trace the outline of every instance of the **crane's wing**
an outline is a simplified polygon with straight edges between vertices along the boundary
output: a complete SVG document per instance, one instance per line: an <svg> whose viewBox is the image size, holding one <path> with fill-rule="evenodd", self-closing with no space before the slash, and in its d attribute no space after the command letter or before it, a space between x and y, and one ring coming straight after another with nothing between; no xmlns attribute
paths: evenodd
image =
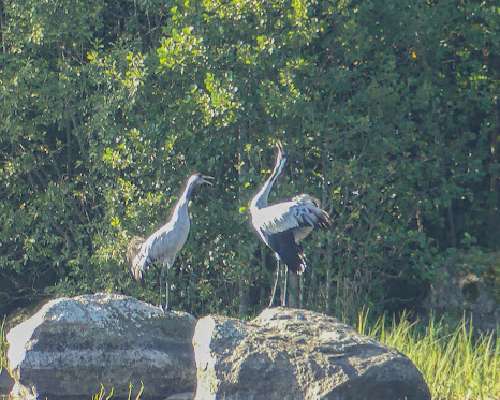
<svg viewBox="0 0 500 400"><path fill-rule="evenodd" d="M144 275L152 264L164 258L164 253L168 252L168 237L170 232L164 232L158 231L153 234L144 241L132 262L131 268L131 272L135 280L142 281L144 277Z"/></svg>
<svg viewBox="0 0 500 400"><path fill-rule="evenodd" d="M282 232L266 235L266 242L270 248L274 250L278 255L280 260L281 260L288 266L290 270L300 275L306 270L306 259L301 245L297 243L292 230L288 230Z"/></svg>
<svg viewBox="0 0 500 400"><path fill-rule="evenodd" d="M176 226L170 223L168 223L148 237L141 245L131 264L131 272L136 280L142 280L145 273L151 265L157 263L166 264L168 268L174 263L177 253L182 247L187 239L189 232L189 225L187 224Z"/></svg>
<svg viewBox="0 0 500 400"><path fill-rule="evenodd" d="M299 274L305 270L306 266L306 261L304 253L299 241L305 237L316 227L325 228L331 223L328 213L317 206L311 201L305 201L301 200L276 204L259 210L256 216L255 224L259 226L261 235L268 246L276 252L281 260L293 271Z"/></svg>
<svg viewBox="0 0 500 400"><path fill-rule="evenodd" d="M277 204L261 209L258 216L261 230L267 234L274 234L306 227L317 228L327 228L331 223L328 213L315 205L311 202L300 202L292 201Z"/></svg>

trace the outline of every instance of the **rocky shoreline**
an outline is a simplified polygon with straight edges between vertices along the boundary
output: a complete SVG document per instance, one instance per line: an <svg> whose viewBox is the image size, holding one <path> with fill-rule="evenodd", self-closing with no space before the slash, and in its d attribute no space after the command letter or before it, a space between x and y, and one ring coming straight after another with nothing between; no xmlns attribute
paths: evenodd
<svg viewBox="0 0 500 400"><path fill-rule="evenodd" d="M179 312L163 313L159 308L128 296L98 293L70 298L60 298L51 301L29 319L11 329L7 336L9 344L9 368L15 384L10 394L11 399L89 399L103 385L114 390L114 398L128 398L130 383L136 388L144 387L141 399L252 400L374 399L395 400L402 399L419 400L430 399L429 391L421 374L406 356L358 333L354 329L330 316L306 310L283 308L266 309L252 321L246 322L218 315L209 315L197 321L190 314Z"/></svg>

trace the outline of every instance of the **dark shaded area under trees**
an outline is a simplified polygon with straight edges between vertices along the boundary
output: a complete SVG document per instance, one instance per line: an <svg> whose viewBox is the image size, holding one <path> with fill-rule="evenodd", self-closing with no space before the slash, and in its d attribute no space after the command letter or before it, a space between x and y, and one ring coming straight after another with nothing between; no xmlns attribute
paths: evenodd
<svg viewBox="0 0 500 400"><path fill-rule="evenodd" d="M350 317L364 304L379 312L418 307L430 283L442 278L447 262L474 250L477 273L486 273L496 261L490 257L500 248L499 185L500 166L498 153L500 44L498 6L494 1L252 1L62 0L45 2L0 0L0 314L48 295L114 291L157 302L154 276L143 289L129 278L124 256L130 236L148 234L167 217L183 180L195 169L217 177L217 186L198 195L191 207L194 222L190 238L177 262L174 306L198 314L217 312L249 314L267 304L275 264L271 254L251 232L246 204L272 166L275 137L286 142L291 161L272 199L307 192L320 198L326 208L337 213L334 229L314 235L305 245L310 267L304 278L304 306L326 311Z"/></svg>

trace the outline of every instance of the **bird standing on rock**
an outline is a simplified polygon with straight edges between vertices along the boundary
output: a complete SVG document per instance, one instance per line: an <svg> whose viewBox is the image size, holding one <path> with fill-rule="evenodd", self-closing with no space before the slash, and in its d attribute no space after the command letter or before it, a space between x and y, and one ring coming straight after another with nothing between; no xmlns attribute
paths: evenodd
<svg viewBox="0 0 500 400"><path fill-rule="evenodd" d="M173 211L171 219L164 225L145 239L138 237L133 237L128 246L127 256L131 272L134 278L138 281L142 281L147 270L153 265L158 265L161 267L160 278L160 306L166 312L169 306L168 297L169 288L168 281L168 271L174 264L177 254L181 249L185 243L188 237L190 229L190 219L188 211L188 205L194 190L204 184L213 184L209 181L215 178L197 173L193 175L189 178L183 191ZM162 279L165 283L165 307L162 306Z"/></svg>
<svg viewBox="0 0 500 400"><path fill-rule="evenodd" d="M286 284L288 270L300 276L306 269L306 259L300 242L304 239L316 228L327 228L331 223L328 213L320 207L319 200L307 194L301 194L293 197L291 201L268 205L268 195L275 182L282 172L287 160L282 144L278 141L277 146L278 154L273 172L260 190L253 198L250 204L250 212L253 227L265 244L275 252L277 260L276 278L268 307L274 306L275 297L278 283L281 273L280 261L285 264L282 296L282 305L286 306Z"/></svg>

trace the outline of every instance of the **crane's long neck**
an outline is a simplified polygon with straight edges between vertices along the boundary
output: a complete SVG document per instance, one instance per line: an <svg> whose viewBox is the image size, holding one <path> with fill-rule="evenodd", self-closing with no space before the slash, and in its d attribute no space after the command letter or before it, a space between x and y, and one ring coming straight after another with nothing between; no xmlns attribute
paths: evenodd
<svg viewBox="0 0 500 400"><path fill-rule="evenodd" d="M189 219L188 212L188 206L191 196L193 189L193 185L189 183L188 183L182 193L179 199L176 204L173 214L174 219L175 218L179 218L181 216L187 216Z"/></svg>
<svg viewBox="0 0 500 400"><path fill-rule="evenodd" d="M252 200L251 204L251 208L257 208L259 209L267 206L268 202L268 196L273 186L277 179L281 174L286 161L287 160L283 159L277 162L273 172L270 176L265 182L263 186L260 191L256 194Z"/></svg>

